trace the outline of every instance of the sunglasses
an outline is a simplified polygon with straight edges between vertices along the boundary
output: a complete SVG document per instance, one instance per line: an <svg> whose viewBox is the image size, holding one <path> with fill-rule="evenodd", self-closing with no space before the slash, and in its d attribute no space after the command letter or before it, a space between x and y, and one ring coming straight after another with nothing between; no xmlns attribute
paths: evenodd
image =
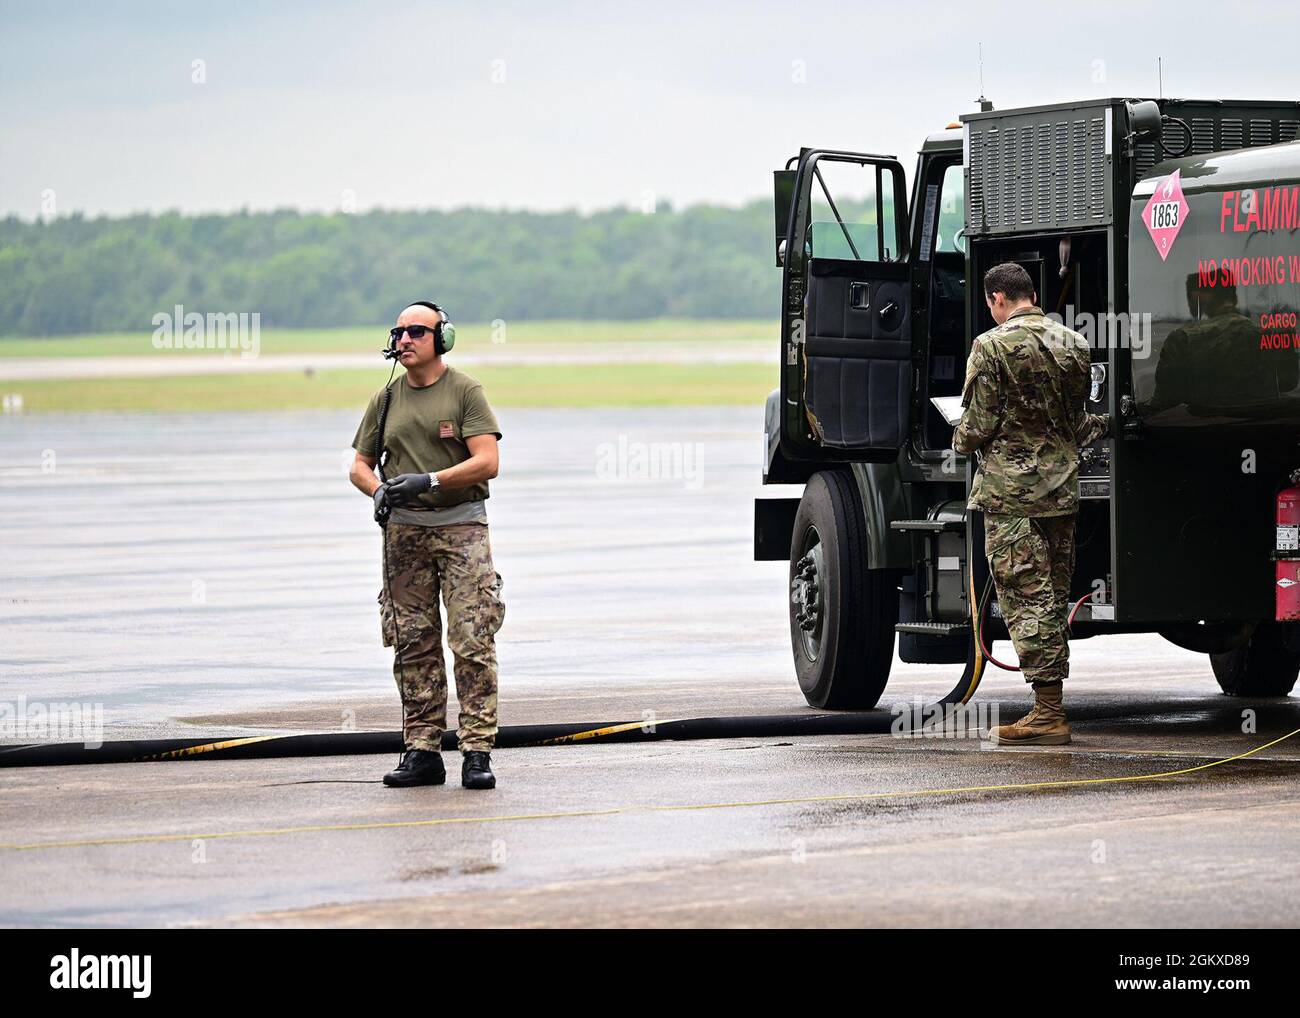
<svg viewBox="0 0 1300 1018"><path fill-rule="evenodd" d="M437 328L420 325L413 325L406 327L396 327L390 330L390 339L394 342L399 340L404 332L410 336L413 340L421 340L426 334L431 334L435 332Z"/></svg>

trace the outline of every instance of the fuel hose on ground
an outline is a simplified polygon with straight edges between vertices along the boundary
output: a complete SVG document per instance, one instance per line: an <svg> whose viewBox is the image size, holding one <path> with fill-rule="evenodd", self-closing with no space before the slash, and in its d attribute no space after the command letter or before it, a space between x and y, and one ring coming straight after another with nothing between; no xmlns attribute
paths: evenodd
<svg viewBox="0 0 1300 1018"><path fill-rule="evenodd" d="M495 748L506 749L548 746L709 739L917 733L928 726L939 725L976 692L988 660L979 640L978 613L981 602L975 596L975 569L968 577L972 622L966 666L952 689L931 704L897 705L891 710L773 715L703 717L679 719L564 723L504 726L499 729ZM262 759L319 756L380 754L403 751L402 733L389 731L178 739L114 740L93 748L81 743L19 745L0 748L0 767L69 765L207 759ZM442 748L448 752L457 749L455 731L443 734Z"/></svg>

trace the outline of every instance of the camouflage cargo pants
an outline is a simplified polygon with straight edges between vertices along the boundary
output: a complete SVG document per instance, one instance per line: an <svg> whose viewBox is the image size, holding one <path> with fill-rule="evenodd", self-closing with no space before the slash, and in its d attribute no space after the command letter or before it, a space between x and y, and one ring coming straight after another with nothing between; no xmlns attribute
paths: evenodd
<svg viewBox="0 0 1300 1018"><path fill-rule="evenodd" d="M1023 517L999 514L985 514L986 551L999 603L1026 682L1055 682L1067 678L1069 657L1067 621L1071 578L1074 570L1076 514L1041 517Z"/></svg>
<svg viewBox="0 0 1300 1018"><path fill-rule="evenodd" d="M384 530L388 580L379 597L384 644L395 648L394 671L403 706L403 732L406 748L438 751L446 724L447 687L439 597L447 608L447 641L453 652L459 715L458 739L461 752L490 751L497 732L497 662L494 637L503 621L502 579L493 566L487 525L475 523L435 527L390 523Z"/></svg>

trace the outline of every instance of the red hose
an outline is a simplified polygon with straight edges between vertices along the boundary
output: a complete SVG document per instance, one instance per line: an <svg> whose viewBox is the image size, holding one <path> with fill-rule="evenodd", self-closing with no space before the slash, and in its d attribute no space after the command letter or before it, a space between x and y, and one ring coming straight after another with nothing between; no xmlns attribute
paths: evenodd
<svg viewBox="0 0 1300 1018"><path fill-rule="evenodd" d="M981 650L987 659L998 668L1008 671L1019 672L1023 670L1017 665L1009 665L1000 661L991 654L984 640L983 625L984 615L992 582L990 578L976 615L976 635ZM1067 619L1067 629L1071 626L1078 611L1082 604L1094 595L1090 593L1079 599L1074 605Z"/></svg>

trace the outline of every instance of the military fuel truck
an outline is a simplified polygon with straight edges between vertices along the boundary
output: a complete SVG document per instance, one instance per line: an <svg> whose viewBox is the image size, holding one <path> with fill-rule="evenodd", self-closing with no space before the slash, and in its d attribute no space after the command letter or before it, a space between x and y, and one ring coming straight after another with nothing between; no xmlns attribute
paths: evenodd
<svg viewBox="0 0 1300 1018"><path fill-rule="evenodd" d="M965 509L975 465L950 448L972 338L994 325L983 300L981 278L992 265L1013 260L1030 272L1042 309L1089 339L1092 361L1088 411L1111 414L1112 432L1081 452L1073 638L1149 631L1206 656L1225 694L1285 696L1300 670L1300 495L1291 476L1300 465L1300 102L1101 99L996 111L986 104L923 141L909 195L902 165L891 155L804 148L774 175L776 264L782 269L780 381L766 402L764 484L803 484L802 496L756 499L753 548L757 560L789 560L789 617L796 676L809 704L823 708L867 709L879 702L896 655L904 662L966 663L968 672L1006 632L988 585L981 514Z"/></svg>

